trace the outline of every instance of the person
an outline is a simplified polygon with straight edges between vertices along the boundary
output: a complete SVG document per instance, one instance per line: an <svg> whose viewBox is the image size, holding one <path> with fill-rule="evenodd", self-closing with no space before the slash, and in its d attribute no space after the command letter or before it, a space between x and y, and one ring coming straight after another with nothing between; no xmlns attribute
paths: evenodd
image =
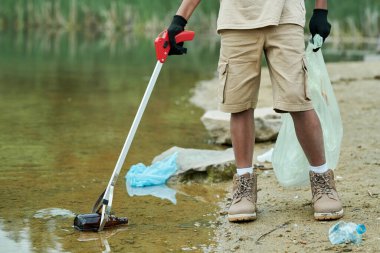
<svg viewBox="0 0 380 253"><path fill-rule="evenodd" d="M231 137L236 163L237 171L233 179L233 199L228 211L228 220L232 222L256 220L257 184L257 176L252 166L255 133L254 126L254 110L257 104L260 83L261 59L263 52L266 59L272 83L274 108L276 112L283 113L288 112L292 116L298 140L310 164L310 177L314 215L315 220L329 220L338 219L343 216L343 208L335 186L333 171L326 164L322 130L317 114L314 110L307 91L307 69L305 61L305 50L304 31L306 10L304 0L220 0L220 6L217 23L217 30L221 38L221 45L218 66L219 78L218 93L219 109L230 114ZM183 0L168 29L168 33L171 47L169 55L181 55L187 52L182 43L176 45L174 36L183 31L190 17L201 0ZM325 40L330 32L331 27L327 19L327 0L316 0L314 11L309 23L309 28L312 36L319 33Z"/></svg>

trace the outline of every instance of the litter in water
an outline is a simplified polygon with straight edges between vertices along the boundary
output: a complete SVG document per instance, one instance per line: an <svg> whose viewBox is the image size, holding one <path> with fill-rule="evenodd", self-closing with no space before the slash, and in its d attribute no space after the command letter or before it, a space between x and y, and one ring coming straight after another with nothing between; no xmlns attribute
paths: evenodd
<svg viewBox="0 0 380 253"><path fill-rule="evenodd" d="M132 187L141 187L159 185L165 184L169 177L175 173L178 168L176 161L178 154L177 152L161 160L154 163L150 166L145 166L144 164L140 163L132 166L126 175L127 185L130 185Z"/></svg>
<svg viewBox="0 0 380 253"><path fill-rule="evenodd" d="M94 232L98 231L100 225L101 219L101 214L97 213L91 213L89 214L81 214L76 216L74 220L74 228L81 231L94 231ZM128 218L125 217L121 218L117 217L111 214L105 224L104 228L117 227L115 226L126 225L128 224Z"/></svg>

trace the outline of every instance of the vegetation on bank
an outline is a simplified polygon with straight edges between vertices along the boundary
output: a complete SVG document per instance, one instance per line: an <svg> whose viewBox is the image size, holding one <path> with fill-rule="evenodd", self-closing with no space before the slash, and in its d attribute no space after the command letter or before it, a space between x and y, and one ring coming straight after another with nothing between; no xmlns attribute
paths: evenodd
<svg viewBox="0 0 380 253"><path fill-rule="evenodd" d="M142 33L157 32L167 26L179 5L179 1L171 1L163 0L159 1L143 0L134 1L132 0L114 0L110 1L94 0L2 0L0 3L0 30L26 31L38 29L53 31L62 30L71 32L74 31L87 31L103 33ZM201 10L195 16L196 24L202 24L208 28L210 23L213 23L216 18L216 10L217 6L215 1L203 1Z"/></svg>
<svg viewBox="0 0 380 253"><path fill-rule="evenodd" d="M109 1L97 0L0 0L0 31L8 30L19 31L41 30L54 31L60 30L111 34L116 33L131 33L135 34L156 33L167 26L181 1L155 0L113 0ZM376 38L380 33L380 2L376 0L347 0L343 1L329 1L330 14L329 18L334 26L334 32L342 36L365 37ZM200 31L214 33L219 1L202 1L189 25ZM314 1L306 1L307 9L312 10ZM311 11L307 12L310 17Z"/></svg>

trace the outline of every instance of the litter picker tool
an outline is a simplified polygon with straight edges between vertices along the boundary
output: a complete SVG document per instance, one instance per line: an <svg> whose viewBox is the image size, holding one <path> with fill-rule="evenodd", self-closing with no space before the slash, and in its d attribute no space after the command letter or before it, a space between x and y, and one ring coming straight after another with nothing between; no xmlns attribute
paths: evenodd
<svg viewBox="0 0 380 253"><path fill-rule="evenodd" d="M114 222L115 217L110 214L111 212L114 188L120 172L130 147L143 114L154 87L163 64L167 59L170 49L169 37L167 31L163 31L155 40L155 46L157 62L137 112L127 137L114 169L114 170L107 186L94 205L92 210L92 214L85 214L77 216L74 221L74 226L81 231L87 224L95 221L94 215L99 214L97 221L99 225L97 229L97 225L91 227L93 231L102 231L105 227L112 226L118 222ZM176 43L193 40L195 33L192 31L184 31L175 36ZM124 225L127 221L125 218Z"/></svg>

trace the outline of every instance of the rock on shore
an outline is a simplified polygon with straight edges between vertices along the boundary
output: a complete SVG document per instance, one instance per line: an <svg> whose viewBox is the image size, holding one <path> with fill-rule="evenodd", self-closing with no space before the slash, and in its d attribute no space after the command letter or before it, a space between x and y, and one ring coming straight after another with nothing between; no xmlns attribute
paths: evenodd
<svg viewBox="0 0 380 253"><path fill-rule="evenodd" d="M170 181L204 180L206 179L215 182L227 179L231 179L235 170L234 160L234 156L232 148L224 150L212 150L190 149L177 147L173 147L152 159L152 163L159 161L172 154L178 151L177 163L178 169L174 175L170 179Z"/></svg>
<svg viewBox="0 0 380 253"><path fill-rule="evenodd" d="M255 135L256 142L259 142L275 140L278 134L281 124L281 118L280 114L275 113L272 108L268 107L263 108L256 108L254 115L255 127L256 137ZM220 144L227 144L231 145L230 124L230 114L215 110L207 111L202 117L201 120L205 126L209 133L215 143Z"/></svg>

